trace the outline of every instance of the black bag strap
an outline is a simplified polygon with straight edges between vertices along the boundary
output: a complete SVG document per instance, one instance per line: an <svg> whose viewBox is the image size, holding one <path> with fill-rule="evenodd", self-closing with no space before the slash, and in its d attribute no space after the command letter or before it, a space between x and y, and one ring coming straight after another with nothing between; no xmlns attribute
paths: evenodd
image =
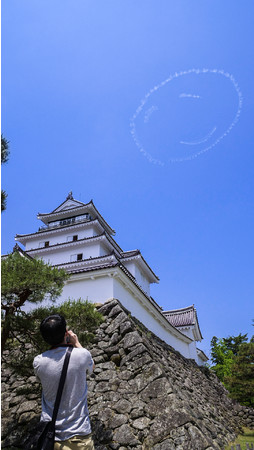
<svg viewBox="0 0 254 450"><path fill-rule="evenodd" d="M68 346L64 361L58 388L55 402L54 407L51 424L53 428L55 425L56 420L59 407L63 390L64 385L65 381L71 353L73 349L73 346Z"/></svg>

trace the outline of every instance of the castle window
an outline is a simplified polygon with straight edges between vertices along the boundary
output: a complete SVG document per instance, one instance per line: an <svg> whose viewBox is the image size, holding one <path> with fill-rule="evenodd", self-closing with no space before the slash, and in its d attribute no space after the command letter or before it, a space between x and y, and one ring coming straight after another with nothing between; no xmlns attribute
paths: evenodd
<svg viewBox="0 0 254 450"><path fill-rule="evenodd" d="M42 248L49 247L49 241L41 241L43 242L39 242L39 248Z"/></svg>
<svg viewBox="0 0 254 450"><path fill-rule="evenodd" d="M70 260L71 262L80 261L83 259L83 253L79 253L81 254L77 254L71 255Z"/></svg>
<svg viewBox="0 0 254 450"><path fill-rule="evenodd" d="M71 242L79 240L78 239L78 235L70 235L72 236L67 236L67 242Z"/></svg>

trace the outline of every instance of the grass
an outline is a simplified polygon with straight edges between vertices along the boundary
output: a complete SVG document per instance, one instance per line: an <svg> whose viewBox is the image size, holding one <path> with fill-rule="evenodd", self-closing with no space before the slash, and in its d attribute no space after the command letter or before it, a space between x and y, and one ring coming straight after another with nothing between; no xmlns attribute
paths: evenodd
<svg viewBox="0 0 254 450"><path fill-rule="evenodd" d="M238 436L236 440L228 445L225 449L226 450L231 450L231 446L233 446L237 444L239 444L241 445L241 449L244 450L246 449L246 443L253 444L254 444L254 430L249 429L244 427L243 429L244 433Z"/></svg>

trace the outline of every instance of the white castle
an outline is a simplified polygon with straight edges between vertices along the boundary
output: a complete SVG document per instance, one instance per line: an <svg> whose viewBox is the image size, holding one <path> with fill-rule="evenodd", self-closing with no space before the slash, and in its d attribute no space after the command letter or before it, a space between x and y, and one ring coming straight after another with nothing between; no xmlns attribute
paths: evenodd
<svg viewBox="0 0 254 450"><path fill-rule="evenodd" d="M114 239L115 232L100 214L92 201L86 204L74 199L70 192L65 201L50 213L38 214L37 218L44 223L37 232L28 234L16 235L15 240L24 245L26 254L33 258L39 258L55 267L64 269L71 275L64 286L62 294L58 301L60 303L69 298L74 299L82 298L94 302L104 302L113 298L117 299L140 321L150 330L184 356L195 360L199 365L203 365L208 359L204 353L196 347L196 341L201 341L202 337L194 305L183 309L164 311L150 295L150 284L160 282L158 278L146 261L139 250L123 251Z"/></svg>

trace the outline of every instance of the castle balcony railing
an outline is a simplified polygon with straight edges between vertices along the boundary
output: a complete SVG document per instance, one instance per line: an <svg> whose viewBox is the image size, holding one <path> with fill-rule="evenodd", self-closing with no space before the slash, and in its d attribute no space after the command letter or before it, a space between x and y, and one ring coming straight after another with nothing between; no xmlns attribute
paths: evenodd
<svg viewBox="0 0 254 450"><path fill-rule="evenodd" d="M69 218L63 219L58 221L52 222L47 225L39 227L38 231L43 231L51 229L62 228L60 227L71 225L76 223L85 222L92 220L92 218L89 213L85 215Z"/></svg>

